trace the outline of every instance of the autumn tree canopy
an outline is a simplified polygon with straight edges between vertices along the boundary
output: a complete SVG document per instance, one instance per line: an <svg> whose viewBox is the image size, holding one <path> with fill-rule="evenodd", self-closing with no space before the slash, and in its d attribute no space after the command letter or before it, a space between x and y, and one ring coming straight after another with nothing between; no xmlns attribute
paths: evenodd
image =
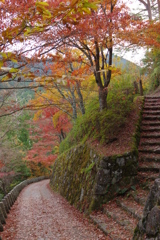
<svg viewBox="0 0 160 240"><path fill-rule="evenodd" d="M87 65L94 75L98 87L99 95L100 110L107 108L107 88L110 82L113 67L112 64L112 59L113 47L125 45L125 40L135 44L139 44L141 38L135 36L135 31L142 32L143 28L143 23L140 19L136 19L131 16L126 6L119 1L112 0L100 1L85 0L81 1L49 1L41 2L32 0L28 1L11 1L7 0L1 2L2 7L0 20L3 26L1 30L1 66L9 60L13 62L19 61L20 57L25 54L30 54L32 57L27 60L31 62L39 59L44 60L52 55L56 55L67 56L68 52L78 49L80 52L80 57L83 58L83 63ZM12 68L7 75L8 78L19 77L19 74L27 76L34 80L35 76L32 72L32 75L29 68L21 71ZM5 53L10 45L15 46L19 50L12 53ZM57 77L53 70L52 73L53 81L56 81Z"/></svg>

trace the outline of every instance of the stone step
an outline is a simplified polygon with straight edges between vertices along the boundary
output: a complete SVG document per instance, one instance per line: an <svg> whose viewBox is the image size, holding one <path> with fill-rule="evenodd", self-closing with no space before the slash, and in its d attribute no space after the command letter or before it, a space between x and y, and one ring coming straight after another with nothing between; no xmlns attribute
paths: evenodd
<svg viewBox="0 0 160 240"><path fill-rule="evenodd" d="M141 135L142 138L154 138L159 139L160 137L160 132L154 131L156 132L147 133L149 132L145 133L147 132L142 132Z"/></svg>
<svg viewBox="0 0 160 240"><path fill-rule="evenodd" d="M134 231L134 230L137 224L138 220L133 217L130 213L128 213L122 209L122 208L118 206L115 200L109 202L108 203L103 205L103 211L107 216L111 218L120 225L124 227L125 230L130 231L133 235Z"/></svg>
<svg viewBox="0 0 160 240"><path fill-rule="evenodd" d="M153 99L155 100L146 100L144 104L144 106L149 105L160 105L160 100L159 100Z"/></svg>
<svg viewBox="0 0 160 240"><path fill-rule="evenodd" d="M146 103L144 104L144 108L142 109L146 110L148 108L153 110L157 110L155 109L159 110L160 105L160 101L157 105L157 103Z"/></svg>
<svg viewBox="0 0 160 240"><path fill-rule="evenodd" d="M155 146L145 147L139 147L138 151L141 153L145 154L149 154L147 153L151 154L152 158L155 159L156 162L156 159L160 159L160 146L154 145Z"/></svg>
<svg viewBox="0 0 160 240"><path fill-rule="evenodd" d="M150 146L148 147L153 146L160 146L160 137L159 139L157 138L146 138L148 139L144 138L141 138L139 146L140 144L141 148L143 146Z"/></svg>
<svg viewBox="0 0 160 240"><path fill-rule="evenodd" d="M160 154L148 153L140 153L139 155L139 159L142 163L142 161L145 162L151 162L160 163Z"/></svg>
<svg viewBox="0 0 160 240"><path fill-rule="evenodd" d="M140 220L142 218L143 210L144 207L140 204L135 201L134 201L132 197L126 198L127 199L120 197L122 198L118 198L116 201L118 206L119 206L124 210L129 213L133 215L132 216L138 220Z"/></svg>
<svg viewBox="0 0 160 240"><path fill-rule="evenodd" d="M148 190L143 188L143 182L139 182L138 184L140 185L137 185L135 190L130 191L130 195L133 197L134 201L135 201L139 204L140 204L144 207L146 201L148 196L149 192ZM144 182L144 179L143 180Z"/></svg>
<svg viewBox="0 0 160 240"><path fill-rule="evenodd" d="M149 126L145 127L147 126L142 126L141 129L141 131L146 132L154 132L159 131L160 133L160 126Z"/></svg>
<svg viewBox="0 0 160 240"><path fill-rule="evenodd" d="M155 105L151 106L151 105L144 104L143 110L146 111L154 111L152 110L159 111L160 109L160 103L159 105Z"/></svg>
<svg viewBox="0 0 160 240"><path fill-rule="evenodd" d="M148 181L153 181L153 183L155 179L159 177L159 172L149 171L145 172L147 171L143 172L138 172L138 175L137 176L139 183L140 181L142 186L143 182L146 183Z"/></svg>
<svg viewBox="0 0 160 240"><path fill-rule="evenodd" d="M153 112L153 108L152 110L143 111L143 115L150 115L148 116L152 115L156 115L154 116L160 115L160 111L158 110L154 110Z"/></svg>
<svg viewBox="0 0 160 240"><path fill-rule="evenodd" d="M160 121L154 121L156 120L152 121L142 120L141 126L143 127L146 126L160 126Z"/></svg>
<svg viewBox="0 0 160 240"><path fill-rule="evenodd" d="M145 206L145 203L147 199L147 197L145 198L145 197L141 197L142 198L138 197L136 194L134 194L132 196L135 202L137 202L139 204L143 206ZM148 195L147 196L148 196Z"/></svg>
<svg viewBox="0 0 160 240"><path fill-rule="evenodd" d="M156 115L143 115L142 118L144 120L150 120L148 121L153 120L151 121L155 120L154 121L160 120L160 116Z"/></svg>
<svg viewBox="0 0 160 240"><path fill-rule="evenodd" d="M126 239L127 240L132 239L133 235L131 232L124 229L124 226L122 226L116 222L110 217L109 217L105 214L101 212L95 212L97 213L92 213L90 216L90 218L98 227L100 229L106 234L108 238L105 239L110 240L108 239L117 240L122 240Z"/></svg>
<svg viewBox="0 0 160 240"><path fill-rule="evenodd" d="M160 101L157 102L153 101L150 102L150 101L144 103L144 108L149 107L159 107L160 105Z"/></svg>
<svg viewBox="0 0 160 240"><path fill-rule="evenodd" d="M145 101L147 99L160 99L160 97L158 96L150 95L146 95L145 97Z"/></svg>
<svg viewBox="0 0 160 240"><path fill-rule="evenodd" d="M158 98L158 100L154 99L155 100L146 100L144 103L144 105L148 105L146 104L150 105L151 104L160 105L160 102Z"/></svg>
<svg viewBox="0 0 160 240"><path fill-rule="evenodd" d="M158 97L145 97L145 103L148 102L160 102L160 98Z"/></svg>
<svg viewBox="0 0 160 240"><path fill-rule="evenodd" d="M159 173L160 165L160 163L158 162L148 162L146 161L144 162L141 161L139 162L138 171L149 172L155 172Z"/></svg>

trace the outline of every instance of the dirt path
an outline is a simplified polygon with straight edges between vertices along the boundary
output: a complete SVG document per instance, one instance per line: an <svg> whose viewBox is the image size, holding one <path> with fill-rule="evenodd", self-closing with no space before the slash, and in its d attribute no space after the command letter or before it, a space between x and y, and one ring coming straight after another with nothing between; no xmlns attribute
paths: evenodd
<svg viewBox="0 0 160 240"><path fill-rule="evenodd" d="M84 240L96 240L100 239L103 240L107 240L111 239L104 235L93 225L79 212L72 206L69 205L67 201L57 194L52 192L49 186L49 180L45 180L40 182L32 184L23 189L14 205L11 210L8 216L6 225L4 226L4 230L1 234L3 240Z"/></svg>

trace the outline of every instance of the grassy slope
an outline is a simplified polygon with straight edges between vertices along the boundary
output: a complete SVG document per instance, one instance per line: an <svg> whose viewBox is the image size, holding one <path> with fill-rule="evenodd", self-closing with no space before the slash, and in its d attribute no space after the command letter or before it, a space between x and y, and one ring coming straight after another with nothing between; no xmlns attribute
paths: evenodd
<svg viewBox="0 0 160 240"><path fill-rule="evenodd" d="M131 150L135 147L135 141L134 136L139 117L140 110L142 105L142 98L137 97L134 92L133 83L127 79L123 80L121 78L121 82L115 81L113 85L111 85L108 96L108 110L99 111L99 106L98 97L94 96L90 101L87 106L85 115L78 118L71 131L68 135L66 139L61 143L60 148L60 154L81 142L87 142L96 149L98 153L106 156L116 154L122 154Z"/></svg>

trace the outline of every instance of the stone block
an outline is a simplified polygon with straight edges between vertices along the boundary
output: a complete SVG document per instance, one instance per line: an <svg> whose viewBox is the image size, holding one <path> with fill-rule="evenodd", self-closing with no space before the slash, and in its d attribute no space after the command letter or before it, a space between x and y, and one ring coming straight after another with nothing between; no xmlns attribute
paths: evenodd
<svg viewBox="0 0 160 240"><path fill-rule="evenodd" d="M1 200L0 204L0 208L5 219L6 217L7 219L7 214L5 206L3 202Z"/></svg>
<svg viewBox="0 0 160 240"><path fill-rule="evenodd" d="M2 199L2 201L5 207L6 212L9 213L9 207L7 202L6 199Z"/></svg>
<svg viewBox="0 0 160 240"><path fill-rule="evenodd" d="M97 184L100 185L105 185L111 182L111 175L110 170L104 169L100 169L97 173L97 177L96 181L97 179Z"/></svg>
<svg viewBox="0 0 160 240"><path fill-rule="evenodd" d="M7 217L7 215L5 207L3 202L0 202L0 207L3 213L3 215L6 219Z"/></svg>
<svg viewBox="0 0 160 240"><path fill-rule="evenodd" d="M100 168L105 169L109 168L108 167L108 163L106 162L107 161L101 160L100 164Z"/></svg>
<svg viewBox="0 0 160 240"><path fill-rule="evenodd" d="M13 204L12 205L12 201L9 193L8 192L7 196L10 207L11 208Z"/></svg>
<svg viewBox="0 0 160 240"><path fill-rule="evenodd" d="M123 157L119 158L116 159L117 164L121 167L125 166L125 158Z"/></svg>
<svg viewBox="0 0 160 240"><path fill-rule="evenodd" d="M159 232L160 234L160 208L158 206L154 206L156 207L153 207L148 216L146 227L146 233L148 237L153 236L155 236L156 237Z"/></svg>
<svg viewBox="0 0 160 240"><path fill-rule="evenodd" d="M105 193L105 187L101 185L96 184L94 194L97 195L104 195Z"/></svg>
<svg viewBox="0 0 160 240"><path fill-rule="evenodd" d="M0 232L3 232L3 226L0 222ZM2 240L2 239L0 235L0 240Z"/></svg>
<svg viewBox="0 0 160 240"><path fill-rule="evenodd" d="M82 188L81 190L80 201L82 201L84 194L84 189Z"/></svg>
<svg viewBox="0 0 160 240"><path fill-rule="evenodd" d="M6 224L5 217L4 217L2 209L0 207L0 221L2 224Z"/></svg>
<svg viewBox="0 0 160 240"><path fill-rule="evenodd" d="M122 179L122 169L118 169L118 170L112 172L112 178L113 176L112 183L113 184L114 184L120 180Z"/></svg>
<svg viewBox="0 0 160 240"><path fill-rule="evenodd" d="M7 196L4 197L4 198L8 207L8 208L10 212L10 210L11 206L10 208L10 203Z"/></svg>
<svg viewBox="0 0 160 240"><path fill-rule="evenodd" d="M10 193L8 194L10 197L11 203L13 207L14 201L12 192L8 192Z"/></svg>

